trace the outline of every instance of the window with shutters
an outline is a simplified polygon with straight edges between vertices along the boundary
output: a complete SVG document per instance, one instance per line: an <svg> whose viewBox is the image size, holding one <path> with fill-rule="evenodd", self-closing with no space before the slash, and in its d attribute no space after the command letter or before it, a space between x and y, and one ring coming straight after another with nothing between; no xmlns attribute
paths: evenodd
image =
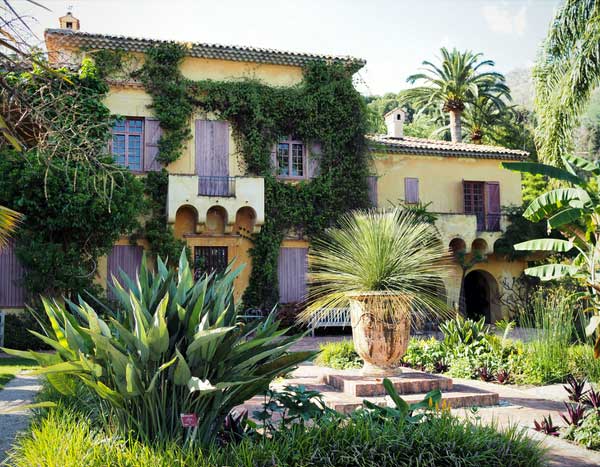
<svg viewBox="0 0 600 467"><path fill-rule="evenodd" d="M135 245L114 245L108 257L108 295L110 299L115 299L114 293L111 286L114 286L115 279L121 286L127 290L127 282L122 277L123 273L135 283L143 257L143 247Z"/></svg>
<svg viewBox="0 0 600 467"><path fill-rule="evenodd" d="M410 204L415 204L419 203L419 178L414 178L407 177L404 179L405 191L405 203Z"/></svg>
<svg viewBox="0 0 600 467"><path fill-rule="evenodd" d="M368 195L370 203L372 207L377 207L378 203L378 176L368 176L367 181Z"/></svg>
<svg viewBox="0 0 600 467"><path fill-rule="evenodd" d="M199 246L194 248L194 274L196 279L200 278L203 274L220 273L224 272L228 264L228 248L219 246L218 247L208 246Z"/></svg>
<svg viewBox="0 0 600 467"><path fill-rule="evenodd" d="M144 163L143 159L144 155L144 118L125 118L116 121L112 129L111 151L116 163L121 166L125 167L132 171L139 172L143 171Z"/></svg>
<svg viewBox="0 0 600 467"><path fill-rule="evenodd" d="M499 182L463 181L464 209L464 214L472 214L476 215L478 231L500 231L500 219L501 215L500 202Z"/></svg>
<svg viewBox="0 0 600 467"><path fill-rule="evenodd" d="M276 164L277 176L281 178L301 179L307 177L306 162L305 146L303 142L290 137L281 138L276 149Z"/></svg>
<svg viewBox="0 0 600 467"><path fill-rule="evenodd" d="M295 303L303 301L306 297L307 289L307 282L308 262L307 258L308 248L281 248L278 260L278 275L280 303Z"/></svg>

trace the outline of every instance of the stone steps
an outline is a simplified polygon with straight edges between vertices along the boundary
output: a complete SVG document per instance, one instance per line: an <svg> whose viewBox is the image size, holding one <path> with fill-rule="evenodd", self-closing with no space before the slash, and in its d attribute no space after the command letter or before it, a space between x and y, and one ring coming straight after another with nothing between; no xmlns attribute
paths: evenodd
<svg viewBox="0 0 600 467"><path fill-rule="evenodd" d="M401 375L389 377L398 392L407 403L415 403L423 400L427 392L437 389L442 390L442 404L447 407L456 408L497 405L499 400L497 393L465 384L454 385L451 378L407 369ZM319 390L323 394L326 404L331 408L342 413L346 414L362 406L365 399L377 405L385 406L391 402L383 386L383 378L362 376L359 371L333 371L322 376L321 384L311 385L311 389Z"/></svg>

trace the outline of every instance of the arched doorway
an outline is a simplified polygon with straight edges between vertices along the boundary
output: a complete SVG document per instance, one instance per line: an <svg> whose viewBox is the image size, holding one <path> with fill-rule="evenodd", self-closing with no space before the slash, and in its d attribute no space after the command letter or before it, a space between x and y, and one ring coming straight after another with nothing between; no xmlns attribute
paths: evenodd
<svg viewBox="0 0 600 467"><path fill-rule="evenodd" d="M468 273L465 278L464 287L464 293L466 308L466 314L468 318L478 320L485 316L486 323L493 323L499 316L499 303L498 286L494 277L486 271L480 270L476 270Z"/></svg>

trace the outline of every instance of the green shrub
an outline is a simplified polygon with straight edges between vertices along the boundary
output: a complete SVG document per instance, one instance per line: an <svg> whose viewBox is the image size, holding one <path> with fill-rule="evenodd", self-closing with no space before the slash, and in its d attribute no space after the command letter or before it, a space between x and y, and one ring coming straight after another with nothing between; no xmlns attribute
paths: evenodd
<svg viewBox="0 0 600 467"><path fill-rule="evenodd" d="M135 439L119 438L96 429L84 418L64 408L60 408L34 422L28 434L19 438L7 464L11 467L29 467L36 465L70 467L104 467L108 465L117 467L207 467L224 466L247 467L389 467L415 465L424 466L518 466L523 467L544 465L543 455L538 442L528 439L523 432L513 428L499 432L492 426L484 426L455 418L445 412L418 425L400 420L383 421L374 417L357 417L325 420L311 427L294 425L288 429L273 433L272 437L249 437L240 442L203 449L197 446L184 446L175 442L144 443Z"/></svg>
<svg viewBox="0 0 600 467"><path fill-rule="evenodd" d="M576 324L573 312L573 301L568 299L566 291L561 288L554 290L540 289L533 297L531 313L520 317L520 325L535 330L534 338L524 345L524 356L519 367L515 367L516 379L520 383L539 384L545 384L564 381L566 377L570 373L569 362L569 349L575 337L576 329Z"/></svg>
<svg viewBox="0 0 600 467"><path fill-rule="evenodd" d="M6 314L5 321L4 345L9 348L21 350L47 350L51 348L40 339L29 332L30 329L38 332L42 332L42 328L36 320L30 311L22 311L24 312L10 313Z"/></svg>
<svg viewBox="0 0 600 467"><path fill-rule="evenodd" d="M600 450L600 413L596 410L589 410L579 426L569 426L564 434L565 438L576 442L579 444L583 445L589 449Z"/></svg>
<svg viewBox="0 0 600 467"><path fill-rule="evenodd" d="M360 368L364 365L362 360L355 351L353 343L351 340L344 340L336 342L330 342L320 345L320 352L315 360L316 365L340 369L347 369Z"/></svg>
<svg viewBox="0 0 600 467"><path fill-rule="evenodd" d="M490 333L489 328L485 323L485 317L478 321L463 318L460 314L456 318L443 322L439 327L444 337L443 341L444 345L448 350L452 351L458 347L462 347L472 345L477 345Z"/></svg>
<svg viewBox="0 0 600 467"><path fill-rule="evenodd" d="M600 360L594 358L593 349L592 345L580 344L578 345L573 345L568 348L568 363L569 373L580 379L586 379L593 382L600 383Z"/></svg>
<svg viewBox="0 0 600 467"><path fill-rule="evenodd" d="M422 339L412 338L409 342L408 348L403 360L412 367L430 372L439 372L446 368L449 356L445 348L441 342L433 337L429 339Z"/></svg>
<svg viewBox="0 0 600 467"><path fill-rule="evenodd" d="M272 314L266 318L249 323L240 323L233 301L233 282L239 271L228 271L216 277L205 276L196 282L183 251L177 270L169 270L158 258L158 273L151 272L143 261L136 283L123 275L130 292L117 285L115 293L122 307L118 313L106 308L101 309L109 319L101 319L95 309L83 300L77 305L69 302L70 312L60 305L44 300L45 310L51 324L45 330L43 340L57 350L55 354L15 351L10 353L36 359L43 368L39 370L59 392L74 395L78 380L86 385L102 400L111 420L124 433L131 433L148 441L162 440L197 441L204 445L211 443L232 408L265 391L273 378L288 371L297 364L313 356L313 352L288 352L289 347L302 336L283 337L287 329L280 330ZM196 431L185 433L179 418L181 413L192 413L198 415L199 423Z"/></svg>

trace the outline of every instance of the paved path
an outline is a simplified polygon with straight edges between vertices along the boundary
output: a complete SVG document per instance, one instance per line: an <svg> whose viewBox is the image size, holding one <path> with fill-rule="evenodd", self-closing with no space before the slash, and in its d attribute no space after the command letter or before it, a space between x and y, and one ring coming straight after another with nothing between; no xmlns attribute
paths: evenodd
<svg viewBox="0 0 600 467"><path fill-rule="evenodd" d="M30 404L34 402L34 398L41 388L37 377L24 374L20 374L6 384L5 388L0 391L0 463L6 458L5 453L11 446L18 432L25 430L29 423L30 410L26 410L12 411L8 413L5 411L24 405Z"/></svg>

